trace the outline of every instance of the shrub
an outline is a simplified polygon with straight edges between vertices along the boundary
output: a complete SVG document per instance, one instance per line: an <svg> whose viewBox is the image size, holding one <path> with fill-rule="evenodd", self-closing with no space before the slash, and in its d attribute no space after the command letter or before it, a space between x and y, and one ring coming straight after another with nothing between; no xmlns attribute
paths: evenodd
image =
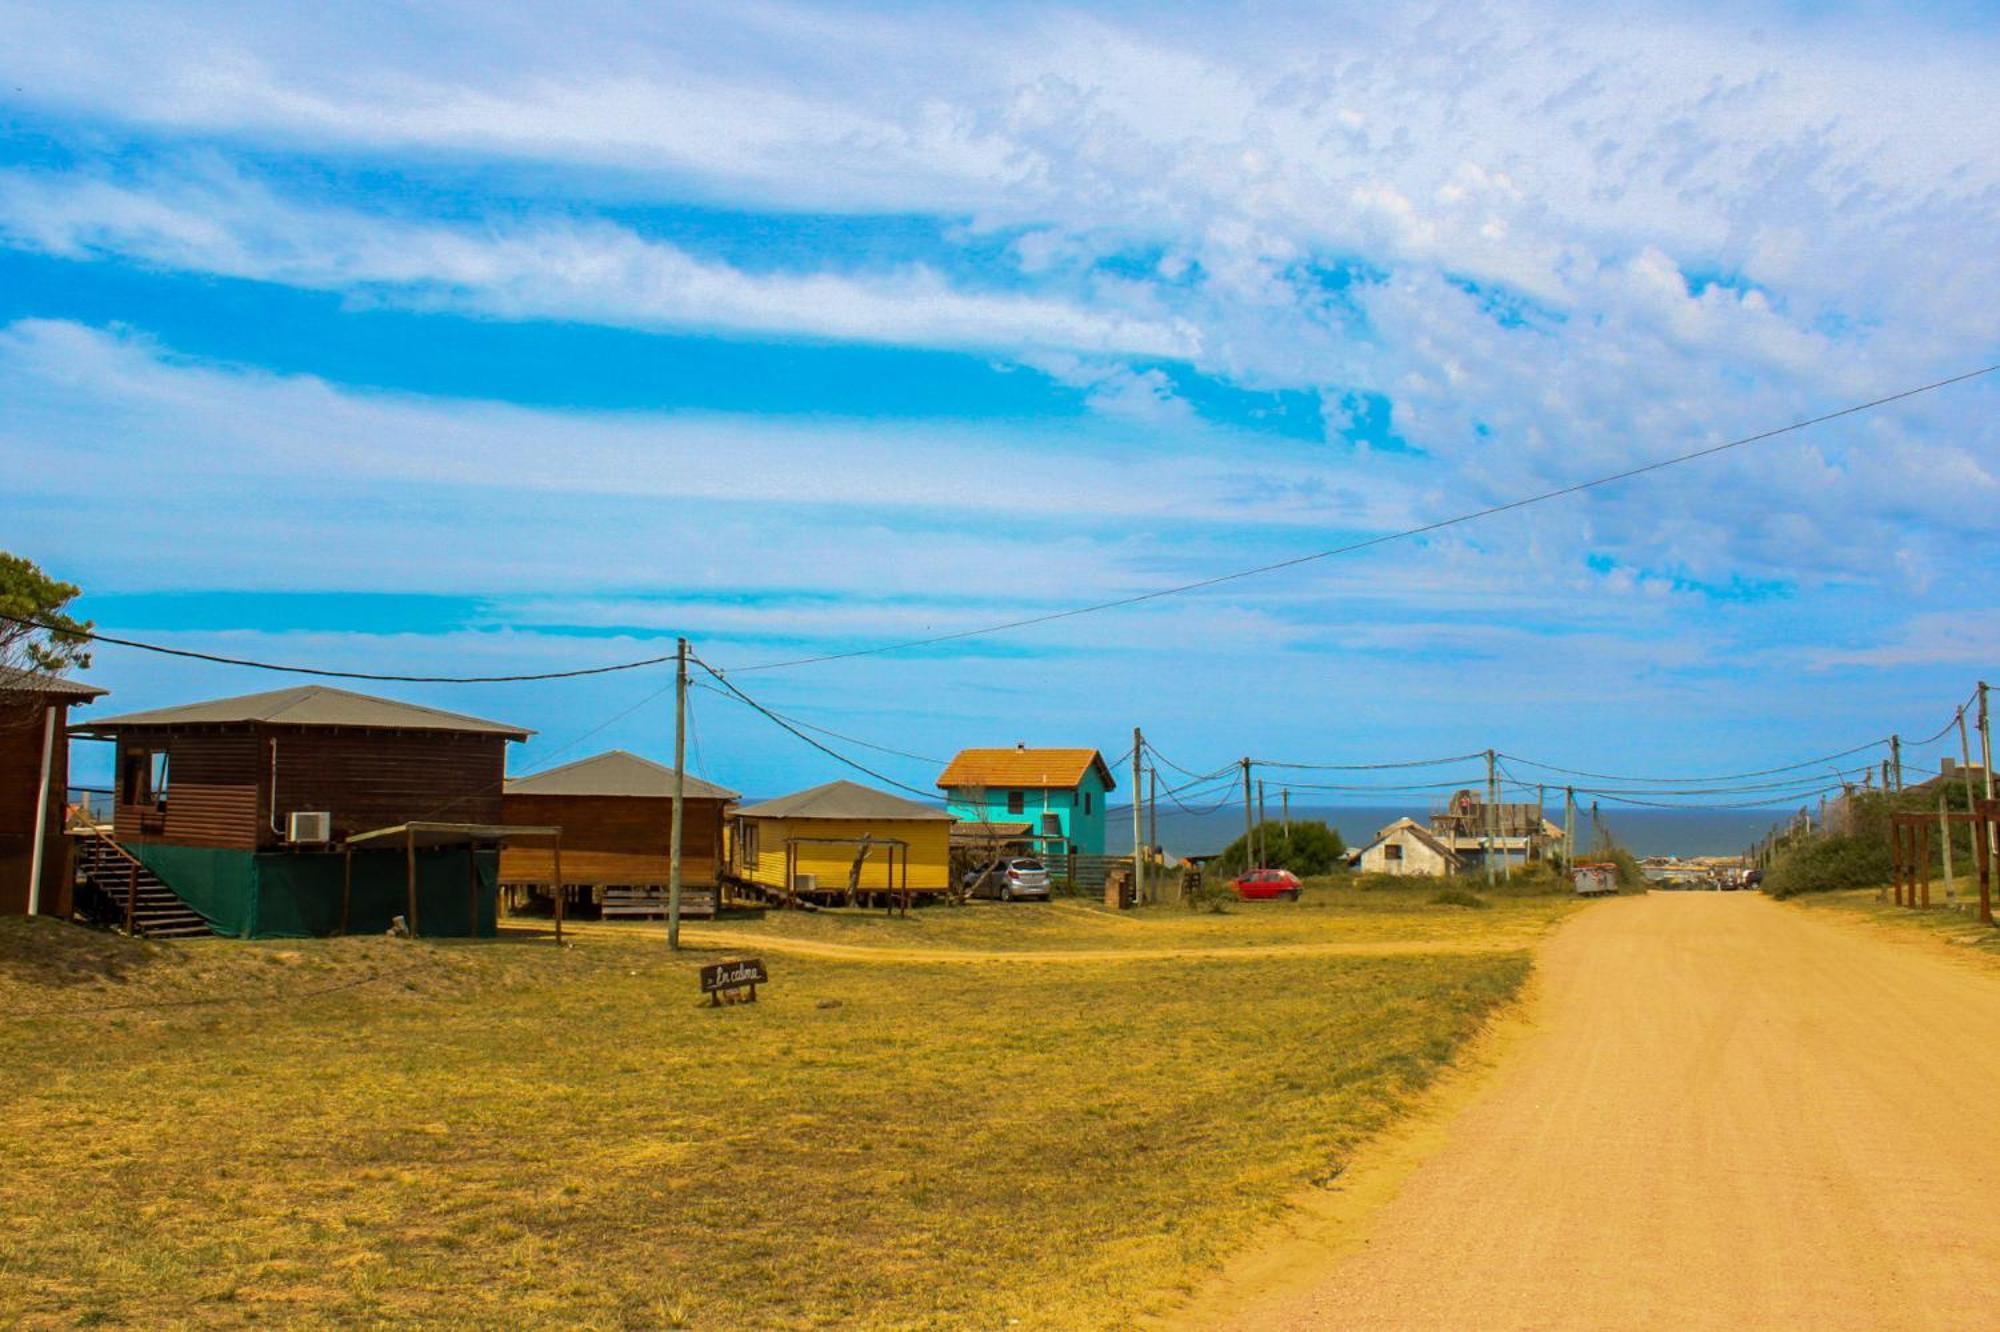
<svg viewBox="0 0 2000 1332"><path fill-rule="evenodd" d="M1877 886L1891 879L1891 854L1886 835L1872 838L1857 834L1814 837L1786 850L1772 865L1763 882L1763 889L1771 896L1785 898L1808 892L1820 892Z"/></svg>
<svg viewBox="0 0 2000 1332"><path fill-rule="evenodd" d="M1432 904L1439 905L1484 909L1489 907L1488 902L1475 894L1462 888L1449 888L1435 894L1430 900Z"/></svg>
<svg viewBox="0 0 2000 1332"><path fill-rule="evenodd" d="M1848 798L1841 831L1788 836L1777 845L1762 885L1765 892L1774 897L1790 897L1803 893L1877 887L1891 880L1893 867L1890 840L1891 813L1898 811L1934 813L1937 791L1923 793L1859 792ZM1966 808L1962 786L1955 782L1946 784L1943 794L1950 809ZM1940 851L1933 843L1934 863Z"/></svg>
<svg viewBox="0 0 2000 1332"><path fill-rule="evenodd" d="M1262 842L1266 867L1287 869L1303 878L1327 874L1344 866L1346 847L1338 831L1321 821L1293 820L1289 826L1276 822L1260 824L1255 834ZM1248 867L1245 838L1239 837L1224 849L1212 864L1214 869L1225 878L1234 877Z"/></svg>

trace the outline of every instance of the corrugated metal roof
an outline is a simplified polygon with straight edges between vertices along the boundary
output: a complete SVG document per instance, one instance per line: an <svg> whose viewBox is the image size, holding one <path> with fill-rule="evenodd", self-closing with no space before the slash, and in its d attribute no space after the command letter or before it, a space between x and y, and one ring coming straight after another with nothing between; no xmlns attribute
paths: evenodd
<svg viewBox="0 0 2000 1332"><path fill-rule="evenodd" d="M940 808L923 804L845 780L839 780L759 804L739 811L741 818L790 818L865 821L952 820L954 816Z"/></svg>
<svg viewBox="0 0 2000 1332"><path fill-rule="evenodd" d="M673 790L673 769L622 750L613 750L538 773L507 781L503 792L510 795L672 798ZM687 799L735 800L740 794L703 780L690 773L684 776L684 794Z"/></svg>
<svg viewBox="0 0 2000 1332"><path fill-rule="evenodd" d="M1115 789L1116 782L1098 750L1090 748L975 748L961 750L935 783L945 789L972 787L1002 788L1067 789L1077 787L1091 767L1096 766L1106 789Z"/></svg>
<svg viewBox="0 0 2000 1332"><path fill-rule="evenodd" d="M0 693L30 693L88 700L104 696L108 690L84 682L32 670L0 668Z"/></svg>
<svg viewBox="0 0 2000 1332"><path fill-rule="evenodd" d="M111 732L130 727L261 723L290 726L440 731L500 735L521 741L534 733L529 729L321 685L307 686L92 720L77 728L82 733Z"/></svg>

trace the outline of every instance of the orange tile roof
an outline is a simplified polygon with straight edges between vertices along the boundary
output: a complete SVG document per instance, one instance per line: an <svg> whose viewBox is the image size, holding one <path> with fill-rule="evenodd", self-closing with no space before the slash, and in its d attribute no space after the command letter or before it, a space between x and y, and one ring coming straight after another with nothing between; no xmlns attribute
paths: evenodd
<svg viewBox="0 0 2000 1332"><path fill-rule="evenodd" d="M1009 748L969 748L959 752L935 783L941 788L979 787L1046 788L1075 788L1094 764L1099 771L1106 789L1115 789L1116 782L1099 751L1089 748Z"/></svg>

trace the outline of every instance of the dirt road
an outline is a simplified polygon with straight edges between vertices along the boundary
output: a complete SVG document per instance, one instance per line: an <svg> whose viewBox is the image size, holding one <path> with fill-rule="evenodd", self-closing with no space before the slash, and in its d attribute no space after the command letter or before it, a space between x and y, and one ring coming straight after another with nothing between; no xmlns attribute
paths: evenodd
<svg viewBox="0 0 2000 1332"><path fill-rule="evenodd" d="M1437 1128L1434 1145L1363 1222L1348 1218L1249 1256L1187 1313L1189 1325L1249 1328L1799 1328L2000 1327L2000 975L1751 895L1679 893L1611 901L1572 920L1548 943L1529 1024L1463 1106Z"/></svg>

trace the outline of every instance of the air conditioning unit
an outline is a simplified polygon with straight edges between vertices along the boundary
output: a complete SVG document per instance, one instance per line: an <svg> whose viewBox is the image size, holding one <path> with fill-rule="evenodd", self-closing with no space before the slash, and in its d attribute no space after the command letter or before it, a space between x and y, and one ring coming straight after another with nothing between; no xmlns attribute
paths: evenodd
<svg viewBox="0 0 2000 1332"><path fill-rule="evenodd" d="M332 840L331 813L324 811L309 812L293 812L288 815L287 826L287 840L292 843L323 844Z"/></svg>
<svg viewBox="0 0 2000 1332"><path fill-rule="evenodd" d="M818 877L816 873L795 873L793 881L793 891L799 893L813 893L818 891Z"/></svg>

